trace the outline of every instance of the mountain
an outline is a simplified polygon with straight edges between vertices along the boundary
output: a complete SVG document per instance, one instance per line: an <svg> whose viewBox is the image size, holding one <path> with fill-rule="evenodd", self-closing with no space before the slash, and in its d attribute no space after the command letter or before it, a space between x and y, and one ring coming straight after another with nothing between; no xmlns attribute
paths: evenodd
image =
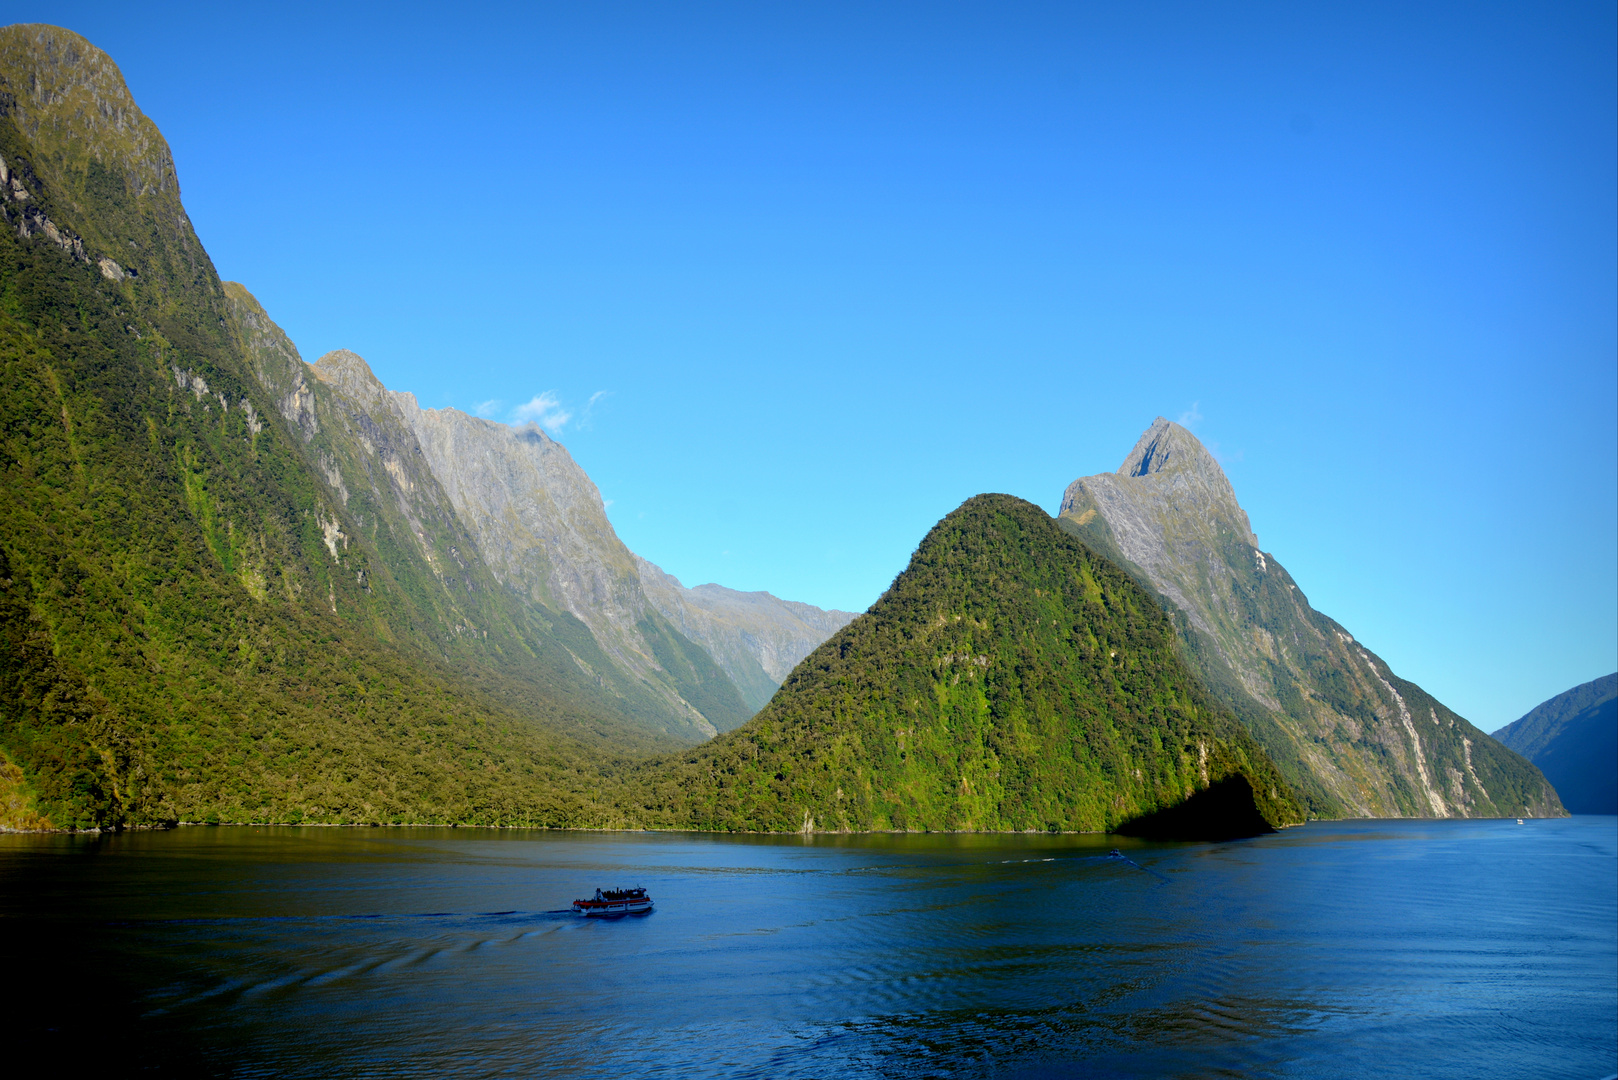
<svg viewBox="0 0 1618 1080"><path fill-rule="evenodd" d="M564 638L578 668L654 731L688 745L741 724L769 699L788 670L851 616L710 584L692 591L624 547L607 518L599 490L563 447L533 423L516 429L450 409L421 409L412 393L388 391L356 353L338 349L311 367L242 285L225 283L236 322L256 373L336 497L366 521L373 542L387 545L390 564L411 563L416 579L439 581L448 591L495 595L495 607L519 608L516 620L538 619L552 635ZM496 618L485 604L479 620Z"/></svg>
<svg viewBox="0 0 1618 1080"><path fill-rule="evenodd" d="M234 330L252 370L311 469L325 485L327 497L352 519L351 532L333 524L328 540L332 555L360 539L375 558L370 567L370 597L398 597L404 616L389 621L384 636L394 644L410 644L477 675L478 681L520 710L531 706L530 697L569 701L598 717L594 731L616 749L652 749L685 744L703 737L683 710L658 707L633 679L599 680L593 671L622 674L599 653L589 629L570 615L521 604L498 582L479 556L477 545L425 459L409 421L360 357L348 351L333 352L315 366L304 364L296 348L242 285L228 281L223 286Z"/></svg>
<svg viewBox="0 0 1618 1080"><path fill-rule="evenodd" d="M612 662L642 683L670 713L680 714L696 740L739 725L752 714L734 685L707 653L680 634L645 597L635 560L609 524L600 491L564 449L533 423L517 429L450 409L422 410L408 393L394 398L416 435L425 458L473 536L486 563L503 585L550 610L566 612L584 623Z"/></svg>
<svg viewBox="0 0 1618 1080"><path fill-rule="evenodd" d="M1495 739L1530 760L1545 774L1570 812L1577 814L1618 814L1618 674L1609 674L1555 696L1493 734Z"/></svg>
<svg viewBox="0 0 1618 1080"><path fill-rule="evenodd" d="M590 791L618 755L636 719L584 675L564 645L535 627L503 626L467 590L487 590L476 575L445 572L441 582L395 551L413 545L378 524L411 519L424 525L420 567L461 542L436 495L392 511L329 446L336 486L306 459L302 423L339 426L300 367L285 368L273 393L254 371L227 293L185 216L171 156L158 130L135 106L113 62L76 34L48 26L0 28L0 361L0 473L0 794L5 823L104 828L171 820L498 821L556 824L595 822ZM528 646L540 655L522 674L499 660ZM629 748L639 754L671 743L646 737Z"/></svg>
<svg viewBox="0 0 1618 1080"><path fill-rule="evenodd" d="M342 350L310 366L244 287L221 282L185 215L170 153L159 131L137 108L112 61L75 33L25 24L0 29L0 451L8 495L0 509L0 826L114 827L171 820L600 822L592 792L620 759L693 743L753 712L721 667L644 597L637 562L611 531L594 487L565 451L536 429L518 431L446 410L420 410L411 396L387 391L360 357Z"/></svg>
<svg viewBox="0 0 1618 1080"><path fill-rule="evenodd" d="M1172 626L1157 603L1126 574L1061 530L1041 509L1009 495L982 495L968 501L932 528L892 587L872 607L807 656L764 710L737 731L633 773L631 813L647 824L727 830L1155 830L1163 813L1190 806L1168 829L1176 835L1237 835L1302 820L1302 810L1262 750L1231 715L1211 699L1179 659Z"/></svg>
<svg viewBox="0 0 1618 1080"><path fill-rule="evenodd" d="M565 450L532 425L520 431L451 410L422 410L412 395L387 390L360 356L337 350L307 366L292 343L243 286L226 282L233 320L256 375L333 497L347 509L396 580L413 583L439 651L480 653L506 677L537 677L536 666L572 668L543 678L551 693L571 682L598 708L627 714L640 736L664 737L684 746L713 735L717 725L733 727L752 715L731 683L702 650L679 636L641 594L634 561L608 524L598 490ZM489 630L504 631L491 645Z"/></svg>
<svg viewBox="0 0 1618 1080"><path fill-rule="evenodd" d="M683 635L704 647L739 689L751 715L766 705L788 675L806 655L855 617L855 613L821 609L805 603L781 600L767 592L741 592L711 583L689 588L647 560L635 557L645 596Z"/></svg>
<svg viewBox="0 0 1618 1080"><path fill-rule="evenodd" d="M1335 621L1316 611L1275 556L1262 550L1222 468L1190 432L1160 417L1145 432L1118 470L1076 480L1066 489L1059 512L1062 527L1123 566L1162 600L1174 621L1183 656L1221 702L1241 719L1317 816L1423 817L1560 815L1564 810L1542 775L1528 761L1501 746L1417 686L1401 678Z"/></svg>

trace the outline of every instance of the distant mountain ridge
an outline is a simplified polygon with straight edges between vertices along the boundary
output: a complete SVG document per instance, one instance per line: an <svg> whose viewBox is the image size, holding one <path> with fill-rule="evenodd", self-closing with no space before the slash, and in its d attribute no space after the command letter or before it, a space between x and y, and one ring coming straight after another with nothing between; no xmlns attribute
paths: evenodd
<svg viewBox="0 0 1618 1080"><path fill-rule="evenodd" d="M1618 814L1618 672L1581 684L1540 704L1516 721L1495 732L1493 738L1532 761L1545 774L1570 812L1580 814Z"/></svg>
<svg viewBox="0 0 1618 1080"><path fill-rule="evenodd" d="M1390 817L1509 816L1561 813L1555 793L1536 769L1393 671L1338 624L1315 610L1274 555L1262 551L1224 471L1189 430L1160 417L1146 430L1116 472L1076 479L1065 492L1059 514L1064 527L1125 567L1161 598L1173 616L1188 659L1220 700L1235 711L1318 815Z"/></svg>
<svg viewBox="0 0 1618 1080"><path fill-rule="evenodd" d="M648 600L687 637L703 646L735 683L752 713L765 706L795 666L811 651L857 615L850 612L821 609L805 603L781 600L767 592L742 592L711 583L689 588L650 562L635 555L640 578Z"/></svg>
<svg viewBox="0 0 1618 1080"><path fill-rule="evenodd" d="M738 726L767 702L791 667L852 615L708 585L691 591L625 547L608 521L599 490L563 447L532 422L516 428L451 409L421 409L412 393L387 390L360 356L338 349L309 366L244 286L229 282L225 288L255 373L276 398L283 419L300 433L316 467L346 505L350 489L370 492L403 515L392 527L407 549L413 536L435 576L475 581L480 573L524 599L542 621L555 612L580 621L594 639L594 647L568 646L581 670L662 733L688 744ZM322 404L331 393L343 404L322 422ZM424 521L444 522L457 521L448 532L424 527ZM410 508L418 504L430 510L424 518Z"/></svg>

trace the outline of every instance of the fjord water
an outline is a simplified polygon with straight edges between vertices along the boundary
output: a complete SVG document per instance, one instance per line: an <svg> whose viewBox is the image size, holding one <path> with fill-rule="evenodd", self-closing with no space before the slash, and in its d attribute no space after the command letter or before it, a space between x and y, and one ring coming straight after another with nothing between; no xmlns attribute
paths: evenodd
<svg viewBox="0 0 1618 1080"><path fill-rule="evenodd" d="M887 1076L1604 1077L1618 1068L1618 818L1572 820L1318 823L1255 840L1223 844L1154 844L1100 836L913 835L784 837L402 829L195 828L100 837L0 836L0 959L8 976L10 1047L44 1044L63 1063L97 1057L121 1073L307 1076ZM651 916L581 920L564 909L573 898L619 884L647 886L659 905Z"/></svg>

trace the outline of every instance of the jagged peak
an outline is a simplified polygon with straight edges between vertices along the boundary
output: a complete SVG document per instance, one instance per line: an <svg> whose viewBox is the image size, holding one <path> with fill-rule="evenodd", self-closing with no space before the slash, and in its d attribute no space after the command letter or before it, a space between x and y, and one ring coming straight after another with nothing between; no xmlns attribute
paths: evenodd
<svg viewBox="0 0 1618 1080"><path fill-rule="evenodd" d="M561 444L551 437L534 421L513 425L468 413L450 406L435 408L421 406L414 394L408 391L392 391L393 397L406 414L420 414L486 431L508 435L515 441L541 447L552 445L564 449Z"/></svg>
<svg viewBox="0 0 1618 1080"><path fill-rule="evenodd" d="M1138 477L1190 469L1200 473L1223 475L1223 471L1215 459L1189 430L1160 416L1145 431L1117 471L1118 475Z"/></svg>
<svg viewBox="0 0 1618 1080"><path fill-rule="evenodd" d="M511 429L518 441L538 444L542 446L554 442L537 422L528 421ZM485 422L497 424L496 420Z"/></svg>
<svg viewBox="0 0 1618 1080"><path fill-rule="evenodd" d="M1107 515L1106 509L1091 505L1099 498L1111 505L1108 493L1132 490L1147 498L1169 499L1188 508L1192 502L1200 506L1194 516L1207 521L1221 519L1255 549L1259 543L1222 467L1197 438L1183 426L1158 416L1142 435L1116 472L1075 479L1065 491L1059 514L1080 516L1095 509ZM1125 539L1121 541L1129 558L1134 549Z"/></svg>

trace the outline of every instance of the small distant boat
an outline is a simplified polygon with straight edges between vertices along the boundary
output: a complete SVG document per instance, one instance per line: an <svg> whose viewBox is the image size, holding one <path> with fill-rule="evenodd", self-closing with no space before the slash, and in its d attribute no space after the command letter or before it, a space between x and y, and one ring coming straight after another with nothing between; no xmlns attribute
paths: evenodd
<svg viewBox="0 0 1618 1080"><path fill-rule="evenodd" d="M644 888L637 887L629 889L602 890L597 889L593 898L576 900L572 904L572 911L587 916L617 916L646 913L652 910L653 902Z"/></svg>
<svg viewBox="0 0 1618 1080"><path fill-rule="evenodd" d="M1517 824L1520 825L1524 824L1524 821L1521 817L1515 820Z"/></svg>

